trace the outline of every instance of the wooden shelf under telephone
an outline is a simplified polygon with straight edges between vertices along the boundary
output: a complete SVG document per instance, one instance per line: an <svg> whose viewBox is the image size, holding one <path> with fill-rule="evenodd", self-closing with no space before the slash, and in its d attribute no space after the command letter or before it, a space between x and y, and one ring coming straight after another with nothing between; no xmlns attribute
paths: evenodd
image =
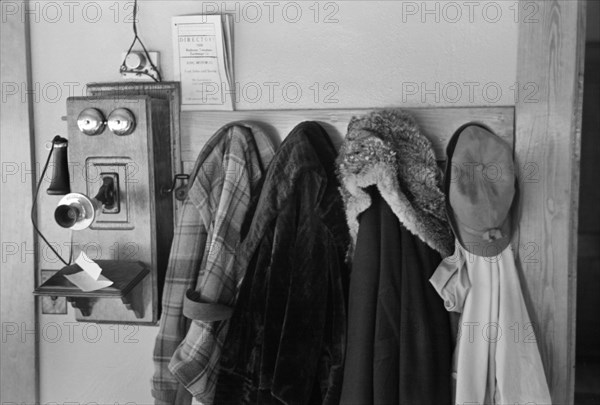
<svg viewBox="0 0 600 405"><path fill-rule="evenodd" d="M76 308L80 310L83 316L90 316L94 303L100 298L120 298L125 306L134 313L137 318L143 318L143 304L141 286L141 282L150 271L146 268L142 262L131 261L97 260L97 264L102 268L102 275L114 282L111 286L88 292L84 292L63 276L83 271L76 263L63 268L34 290L33 294L39 296L64 297Z"/></svg>

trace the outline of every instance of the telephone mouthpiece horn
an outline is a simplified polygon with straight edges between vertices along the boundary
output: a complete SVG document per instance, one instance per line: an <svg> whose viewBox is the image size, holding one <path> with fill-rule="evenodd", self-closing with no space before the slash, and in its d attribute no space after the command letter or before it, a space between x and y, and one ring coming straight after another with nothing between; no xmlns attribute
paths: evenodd
<svg viewBox="0 0 600 405"><path fill-rule="evenodd" d="M88 228L94 220L99 207L95 202L84 194L74 193L70 193L63 197L60 201L54 213L55 220L60 227L76 230L82 230Z"/></svg>

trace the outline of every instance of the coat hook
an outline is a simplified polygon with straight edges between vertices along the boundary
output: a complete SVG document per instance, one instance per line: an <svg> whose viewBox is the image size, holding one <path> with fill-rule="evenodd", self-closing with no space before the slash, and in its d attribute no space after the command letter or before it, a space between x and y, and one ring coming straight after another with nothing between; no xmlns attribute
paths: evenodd
<svg viewBox="0 0 600 405"><path fill-rule="evenodd" d="M186 174L179 173L174 176L171 187L169 188L161 188L161 195L166 195L172 193L170 192L175 192L175 198L179 201L184 201L187 195L187 185L183 184L176 188L177 180L189 180L190 176Z"/></svg>

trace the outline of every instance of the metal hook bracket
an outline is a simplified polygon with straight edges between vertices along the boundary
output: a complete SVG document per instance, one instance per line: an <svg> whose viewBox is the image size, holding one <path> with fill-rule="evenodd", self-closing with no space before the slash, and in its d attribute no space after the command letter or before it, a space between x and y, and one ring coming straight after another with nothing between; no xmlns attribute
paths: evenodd
<svg viewBox="0 0 600 405"><path fill-rule="evenodd" d="M161 188L161 195L166 195L175 192L175 198L179 201L184 201L187 195L187 185L183 184L176 188L177 180L189 180L190 176L187 174L179 173L174 176L172 183L170 188Z"/></svg>

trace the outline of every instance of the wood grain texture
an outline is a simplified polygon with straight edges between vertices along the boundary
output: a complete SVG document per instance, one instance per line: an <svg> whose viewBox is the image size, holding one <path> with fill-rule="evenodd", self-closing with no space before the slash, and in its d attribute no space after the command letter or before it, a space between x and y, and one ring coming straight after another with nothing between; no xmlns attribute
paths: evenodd
<svg viewBox="0 0 600 405"><path fill-rule="evenodd" d="M528 165L537 171L535 178L521 179L521 195L519 231L515 238L518 246L532 246L533 254L518 256L518 265L521 271L524 292L537 333L538 340L554 404L572 404L574 391L574 367L577 230L577 213L580 127L583 55L585 24L584 1L522 1L522 10L526 3L529 10L533 4L535 11L534 22L527 18L520 22L517 77L517 82L521 85L532 83L536 86L535 102L516 104L516 155L521 167Z"/></svg>
<svg viewBox="0 0 600 405"><path fill-rule="evenodd" d="M116 98L112 96L72 97L67 101L70 165L84 170L73 170L71 187L73 192L83 192L89 195L95 195L101 184L102 173L117 173L121 205L119 214L99 214L90 228L73 233L75 258L80 250L93 247L91 258L95 260L140 260L150 269L150 274L140 282L143 304L143 317L140 319L116 300L98 299L88 317L77 311L76 320L94 322L155 324L158 318L159 294L159 280L163 280L173 233L173 207L171 195L162 195L159 189L170 186L171 177L171 146L168 101L138 95ZM77 118L82 109L91 107L99 109L105 117L116 108L127 107L136 118L136 128L130 135L118 136L106 129L100 135L88 136L81 133L77 126Z"/></svg>
<svg viewBox="0 0 600 405"><path fill-rule="evenodd" d="M95 82L86 84L87 95L92 96L112 96L122 98L132 95L147 95L153 98L163 99L169 101L169 109L170 137L171 146L168 152L171 156L171 172L174 174L182 172L183 168L181 157L180 138L180 123L181 97L180 82ZM177 202L173 199L174 208L173 213L173 221L177 220L177 209L183 205Z"/></svg>
<svg viewBox="0 0 600 405"><path fill-rule="evenodd" d="M251 111L215 112L181 112L181 133L188 135L181 140L182 159L184 163L184 168L189 171L202 147L211 136L222 126L233 121L251 121L261 125L275 141L279 142L284 139L295 126L302 121L311 120L320 122L328 132L336 146L340 145L346 133L348 123L352 117L366 114L373 110L365 109L334 109L324 110L273 110ZM478 121L486 124L511 145L513 145L514 125L514 107L503 107L481 108L474 108L420 108L404 109L415 117L424 135L431 140L435 153L439 160L445 160L445 147L448 140L454 132L463 124L470 121Z"/></svg>
<svg viewBox="0 0 600 405"><path fill-rule="evenodd" d="M35 298L31 293L35 286L35 262L33 228L29 218L33 197L33 175L25 176L23 171L32 167L32 154L31 97L22 100L22 91L14 92L14 86L31 88L28 34L28 24L17 15L7 16L3 12L0 37L0 79L3 89L0 118L2 177L1 188L1 227L2 262L0 273L0 317L2 325L3 340L0 344L0 403L38 403L38 364L36 338L30 332L26 335L22 334L25 328L29 331L37 331ZM23 1L15 1L13 6L21 10L24 6Z"/></svg>

